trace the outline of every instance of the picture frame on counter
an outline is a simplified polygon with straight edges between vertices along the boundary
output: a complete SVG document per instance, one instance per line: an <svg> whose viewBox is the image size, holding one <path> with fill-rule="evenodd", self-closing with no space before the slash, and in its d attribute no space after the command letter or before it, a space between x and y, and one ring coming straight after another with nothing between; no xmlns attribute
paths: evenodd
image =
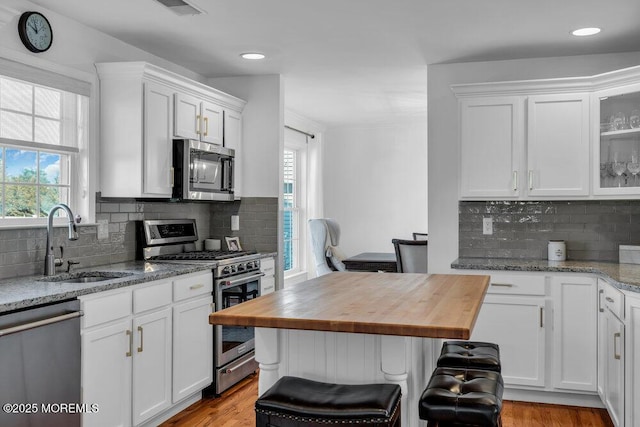
<svg viewBox="0 0 640 427"><path fill-rule="evenodd" d="M242 249L239 239L239 237L227 237L229 236L225 237L225 238L227 249L230 251L241 251Z"/></svg>

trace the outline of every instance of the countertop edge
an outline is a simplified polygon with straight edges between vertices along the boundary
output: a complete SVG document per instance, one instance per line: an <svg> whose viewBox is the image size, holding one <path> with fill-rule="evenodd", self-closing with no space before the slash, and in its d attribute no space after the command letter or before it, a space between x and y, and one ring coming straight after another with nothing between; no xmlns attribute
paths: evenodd
<svg viewBox="0 0 640 427"><path fill-rule="evenodd" d="M598 275L619 289L640 294L640 265L612 263L593 261L556 261L489 258L459 258L451 263L451 268L461 270L481 270L504 271L533 272L578 273ZM620 276L620 269L625 269L627 274L637 274L637 278L623 280Z"/></svg>

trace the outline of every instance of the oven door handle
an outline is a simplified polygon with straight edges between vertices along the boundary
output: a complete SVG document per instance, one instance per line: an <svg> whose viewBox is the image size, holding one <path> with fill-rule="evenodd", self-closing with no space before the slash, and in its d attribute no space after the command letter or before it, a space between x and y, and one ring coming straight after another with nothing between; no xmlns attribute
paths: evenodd
<svg viewBox="0 0 640 427"><path fill-rule="evenodd" d="M263 272L259 272L259 273L248 276L240 277L236 277L228 279L221 279L218 283L220 289L226 289L230 287L234 287L240 285L253 281L265 275Z"/></svg>

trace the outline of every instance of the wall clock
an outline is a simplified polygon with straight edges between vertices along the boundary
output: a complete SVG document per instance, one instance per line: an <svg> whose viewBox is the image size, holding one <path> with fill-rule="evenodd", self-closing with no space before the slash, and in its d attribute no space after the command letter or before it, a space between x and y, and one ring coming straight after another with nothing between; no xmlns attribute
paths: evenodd
<svg viewBox="0 0 640 427"><path fill-rule="evenodd" d="M18 30L21 41L30 51L37 53L43 52L49 49L52 43L53 38L53 34L51 26L45 16L37 12L24 12L21 16L18 23Z"/></svg>

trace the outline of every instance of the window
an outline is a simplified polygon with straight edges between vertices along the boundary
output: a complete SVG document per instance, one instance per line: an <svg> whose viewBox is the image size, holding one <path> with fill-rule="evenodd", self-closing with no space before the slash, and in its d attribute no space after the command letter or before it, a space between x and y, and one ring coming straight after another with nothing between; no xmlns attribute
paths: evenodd
<svg viewBox="0 0 640 427"><path fill-rule="evenodd" d="M299 237L300 233L299 226L300 222L299 213L297 183L297 154L296 150L284 149L284 172L283 203L284 207L283 222L284 271L288 272L299 269L300 260L299 253Z"/></svg>
<svg viewBox="0 0 640 427"><path fill-rule="evenodd" d="M80 171L78 164L78 153L86 143L87 131L88 97L65 91L5 76L0 76L0 223L7 225L12 222L20 224L28 223L34 219L46 217L51 207L58 203L73 204L75 195L74 190Z"/></svg>

